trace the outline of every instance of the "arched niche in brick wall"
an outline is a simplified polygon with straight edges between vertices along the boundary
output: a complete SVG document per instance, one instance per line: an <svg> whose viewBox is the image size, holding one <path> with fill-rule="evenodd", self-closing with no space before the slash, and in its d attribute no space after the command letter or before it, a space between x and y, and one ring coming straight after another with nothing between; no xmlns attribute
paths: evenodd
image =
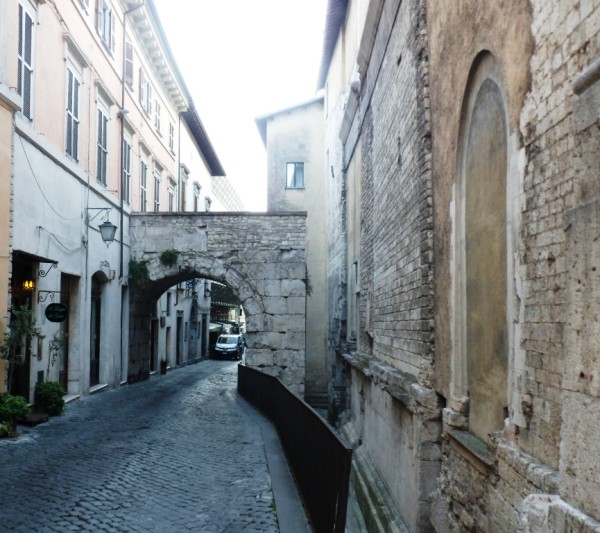
<svg viewBox="0 0 600 533"><path fill-rule="evenodd" d="M457 173L454 270L454 321L453 386L455 394L469 400L468 430L485 442L489 433L501 430L508 413L508 362L509 358L508 291L509 266L507 248L508 236L507 192L508 146L508 120L504 85L500 65L490 53L484 51L476 58L471 71L465 93L462 110Z"/></svg>

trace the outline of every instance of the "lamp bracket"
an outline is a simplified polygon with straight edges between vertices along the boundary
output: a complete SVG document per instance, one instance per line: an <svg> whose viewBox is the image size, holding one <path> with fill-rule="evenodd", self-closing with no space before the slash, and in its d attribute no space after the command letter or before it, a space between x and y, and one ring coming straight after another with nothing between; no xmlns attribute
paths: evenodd
<svg viewBox="0 0 600 533"><path fill-rule="evenodd" d="M40 278L41 277L46 277L50 270L54 268L54 269L58 267L58 263L55 262L55 263L50 264L50 268L49 266L46 270L39 270L38 274ZM45 263L39 263L42 264L47 264Z"/></svg>
<svg viewBox="0 0 600 533"><path fill-rule="evenodd" d="M52 302L54 300L55 294L61 294L61 291L38 290L38 302L40 303L45 302L49 297Z"/></svg>
<svg viewBox="0 0 600 533"><path fill-rule="evenodd" d="M103 212L105 212L105 218L108 219L108 216L112 208L110 207L87 207L85 208L86 212L86 220L88 223L95 219L95 218ZM89 211L98 211L95 215L90 218L90 214Z"/></svg>

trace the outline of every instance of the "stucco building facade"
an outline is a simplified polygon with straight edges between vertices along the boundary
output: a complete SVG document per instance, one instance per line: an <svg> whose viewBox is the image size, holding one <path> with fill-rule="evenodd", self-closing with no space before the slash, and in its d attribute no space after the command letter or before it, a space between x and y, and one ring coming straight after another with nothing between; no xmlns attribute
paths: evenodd
<svg viewBox="0 0 600 533"><path fill-rule="evenodd" d="M598 76L600 7L594 2L463 2L377 0L333 1L329 2L320 84L325 93L325 166L327 199L330 398L341 428L355 447L354 481L370 531L600 531L597 480L596 361L596 256L598 135Z"/></svg>
<svg viewBox="0 0 600 533"><path fill-rule="evenodd" d="M105 386L116 386L128 379L128 316L130 243L128 224L130 213L138 211L205 211L211 202L211 178L225 173L206 133L184 81L172 55L152 1L133 4L116 0L71 0L61 3L24 0L2 3L2 24L8 27L1 33L2 81L16 93L14 119L2 120L2 202L7 203L2 225L2 272L10 268L8 292L11 306L29 305L43 337L30 343L15 367L9 389L32 400L35 383L44 380L59 381L70 395L86 394ZM57 324L47 319L45 311L52 302L67 306L69 318ZM118 228L109 246L102 241L98 226L106 220ZM65 338L58 354L51 353L51 341ZM11 107L3 105L2 110L12 114ZM12 161L6 166L12 148Z"/></svg>

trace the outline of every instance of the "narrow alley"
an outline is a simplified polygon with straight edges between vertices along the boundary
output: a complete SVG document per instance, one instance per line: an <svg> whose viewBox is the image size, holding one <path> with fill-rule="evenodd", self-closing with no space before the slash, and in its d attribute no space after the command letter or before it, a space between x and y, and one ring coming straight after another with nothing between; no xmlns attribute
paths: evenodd
<svg viewBox="0 0 600 533"><path fill-rule="evenodd" d="M107 391L69 404L65 415L31 429L21 427L18 441L0 440L4 460L0 464L0 478L3 482L3 497L0 504L0 532L128 531L277 532L279 528L265 449L264 419L236 394L236 363L208 360L137 384Z"/></svg>

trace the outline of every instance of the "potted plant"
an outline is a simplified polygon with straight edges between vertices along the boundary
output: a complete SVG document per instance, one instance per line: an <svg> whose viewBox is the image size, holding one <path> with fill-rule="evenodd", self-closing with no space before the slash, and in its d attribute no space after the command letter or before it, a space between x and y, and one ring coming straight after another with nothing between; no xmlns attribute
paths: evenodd
<svg viewBox="0 0 600 533"><path fill-rule="evenodd" d="M45 382L41 383L38 383L35 388L35 404L37 409L51 416L55 416L63 414L65 407L65 402L63 397L65 392L59 383L55 382Z"/></svg>
<svg viewBox="0 0 600 533"><path fill-rule="evenodd" d="M15 366L22 364L25 360L25 353L29 344L33 338L43 339L45 337L37 326L35 321L33 311L30 306L25 304L11 307L11 317L9 329L5 334L3 339L0 343L0 358L5 359L8 367L7 376L7 382L9 390L12 384L12 372Z"/></svg>
<svg viewBox="0 0 600 533"><path fill-rule="evenodd" d="M162 358L160 362L160 373L162 374L166 374L167 372L167 362L166 358Z"/></svg>
<svg viewBox="0 0 600 533"><path fill-rule="evenodd" d="M15 437L17 434L16 426L17 420L27 418L30 412L30 408L26 400L22 397L5 393L0 398L0 437Z"/></svg>

